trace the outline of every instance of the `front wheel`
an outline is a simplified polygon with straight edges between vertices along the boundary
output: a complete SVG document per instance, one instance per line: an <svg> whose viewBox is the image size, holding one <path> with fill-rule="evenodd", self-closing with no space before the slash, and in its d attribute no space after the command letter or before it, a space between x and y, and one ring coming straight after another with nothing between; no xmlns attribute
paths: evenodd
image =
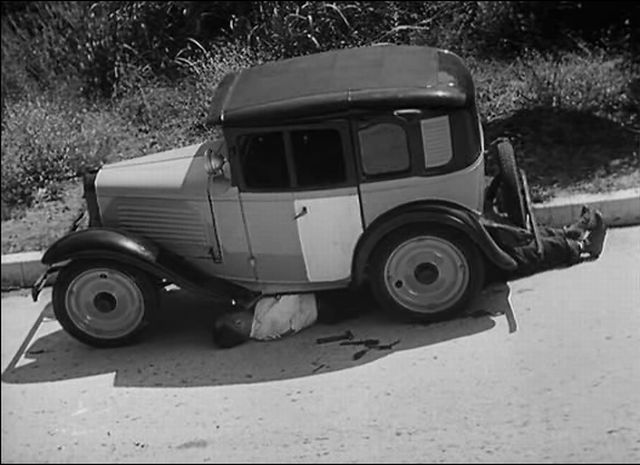
<svg viewBox="0 0 640 465"><path fill-rule="evenodd" d="M372 259L372 291L383 310L396 316L423 321L438 321L449 318L460 312L480 292L484 279L484 261L478 249L464 234L459 231L434 225L411 225L394 232L384 238L374 252Z"/></svg>
<svg viewBox="0 0 640 465"><path fill-rule="evenodd" d="M54 285L52 299L55 316L63 328L71 335L83 343L98 347L113 347L125 345L134 341L146 324L149 315L157 305L157 292L148 276L137 269L113 261L77 261L61 270Z"/></svg>

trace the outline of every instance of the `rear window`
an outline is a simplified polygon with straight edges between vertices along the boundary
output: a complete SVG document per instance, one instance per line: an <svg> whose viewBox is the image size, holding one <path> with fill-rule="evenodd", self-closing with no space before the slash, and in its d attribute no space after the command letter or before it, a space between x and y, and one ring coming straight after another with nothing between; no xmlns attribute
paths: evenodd
<svg viewBox="0 0 640 465"><path fill-rule="evenodd" d="M364 174L368 176L374 176L402 172L408 170L410 166L410 158L406 132L403 127L397 124L389 122L380 122L367 125L363 124L359 126L358 134L360 149L360 153Z"/></svg>
<svg viewBox="0 0 640 465"><path fill-rule="evenodd" d="M451 160L453 155L449 117L447 115L420 120L420 124L425 162L425 168L434 168L448 164Z"/></svg>
<svg viewBox="0 0 640 465"><path fill-rule="evenodd" d="M475 109L470 108L452 112L446 115L420 119L420 127L424 158L424 165L426 169L441 168L453 163L457 170L474 162L482 151L480 131Z"/></svg>

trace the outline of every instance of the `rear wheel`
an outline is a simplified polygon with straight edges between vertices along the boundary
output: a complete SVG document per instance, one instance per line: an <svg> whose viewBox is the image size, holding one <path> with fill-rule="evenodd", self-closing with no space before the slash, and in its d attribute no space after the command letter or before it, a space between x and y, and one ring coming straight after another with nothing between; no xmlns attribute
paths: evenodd
<svg viewBox="0 0 640 465"><path fill-rule="evenodd" d="M148 276L137 269L113 261L77 261L61 270L53 288L53 302L54 312L59 322L68 333L82 342L97 347L114 347L129 344L137 338L141 330L146 326L149 315L157 305L157 291Z"/></svg>
<svg viewBox="0 0 640 465"><path fill-rule="evenodd" d="M462 310L480 290L484 281L484 261L478 249L465 235L456 230L430 225L412 225L400 229L385 237L376 249L372 258L372 292L384 310L394 315L421 321L438 321L451 317Z"/></svg>

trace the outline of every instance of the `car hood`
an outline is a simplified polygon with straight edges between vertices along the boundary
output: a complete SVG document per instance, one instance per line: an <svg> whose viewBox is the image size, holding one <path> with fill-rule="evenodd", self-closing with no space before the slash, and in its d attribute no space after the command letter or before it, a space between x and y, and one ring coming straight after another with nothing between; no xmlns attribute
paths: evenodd
<svg viewBox="0 0 640 465"><path fill-rule="evenodd" d="M116 169L124 168L147 164L167 162L180 159L191 158L199 154L197 149L203 144L196 144L188 146L156 153L108 164L102 167L103 170Z"/></svg>
<svg viewBox="0 0 640 465"><path fill-rule="evenodd" d="M98 173L96 179L96 190L99 202L109 198L126 197L153 198L186 198L201 199L206 198L206 182L207 176L204 163L204 151L217 142L206 142L202 144L197 144L106 165Z"/></svg>

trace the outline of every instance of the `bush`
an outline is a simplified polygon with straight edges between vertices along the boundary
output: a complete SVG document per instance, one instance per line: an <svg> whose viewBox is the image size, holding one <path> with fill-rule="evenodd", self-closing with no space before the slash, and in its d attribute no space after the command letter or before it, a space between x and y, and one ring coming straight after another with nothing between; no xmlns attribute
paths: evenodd
<svg viewBox="0 0 640 465"><path fill-rule="evenodd" d="M637 49L640 6L621 2L572 2L449 1L429 2L407 1L353 1L331 2L264 1L260 2L239 2L237 14L232 13L228 34L251 48L268 51L280 58L306 54L325 50L384 42L428 45L452 49L465 54L496 58L514 57L528 49L560 51L578 50L584 41L592 46L612 45L620 49ZM213 9L203 5L201 14ZM223 15L229 16L228 9Z"/></svg>
<svg viewBox="0 0 640 465"><path fill-rule="evenodd" d="M218 84L227 73L237 71L275 59L274 53L266 51L256 51L243 47L239 42L233 42L222 45L212 45L207 49L202 49L202 54L194 62L184 61L189 66L190 76L189 82L193 83L202 107L207 109Z"/></svg>
<svg viewBox="0 0 640 465"><path fill-rule="evenodd" d="M10 105L3 111L2 128L2 200L7 206L28 205L37 199L52 199L58 197L60 184L73 177L83 169L105 161L117 145L121 143L122 126L110 114L40 98Z"/></svg>
<svg viewBox="0 0 640 465"><path fill-rule="evenodd" d="M131 127L135 129L138 146L134 152L130 147L120 155L121 158L188 145L204 140L211 135L211 128L205 124L210 104L217 86L226 73L239 70L262 62L269 58L262 54L256 54L235 44L229 44L223 47L211 46L208 50L193 39L192 45L198 52L192 51L189 59L179 55L176 60L184 70L185 76L177 86L169 80L151 75L146 75L144 70L130 66L130 72L118 83L117 98L113 98L113 110Z"/></svg>
<svg viewBox="0 0 640 465"><path fill-rule="evenodd" d="M179 1L108 1L89 2L67 1L53 2L34 1L30 2L2 2L2 96L24 97L35 88L52 89L68 85L93 97L97 90L103 97L111 97L118 84L134 67L173 80L183 77L184 68L179 58L193 59L196 50L190 46L190 39L195 38L207 48L216 41L237 42L256 51L278 58L307 54L312 52L384 42L423 44L453 49L463 54L497 58L516 55L527 49L555 51L578 50L584 42L596 47L608 44L621 50L638 51L640 6L621 2L506 2L445 1L437 2L395 1L345 1L341 2L263 1L259 2Z"/></svg>
<svg viewBox="0 0 640 465"><path fill-rule="evenodd" d="M129 66L146 67L155 75L176 78L181 77L179 64L173 59L187 44L190 25L188 20L189 2L170 1L166 2L140 2L118 1L85 2L73 1L50 2L35 1L31 2L2 2L2 96L14 99L25 97L35 90L53 90L73 82L72 88L83 92L85 97L110 97L120 79L127 73Z"/></svg>
<svg viewBox="0 0 640 465"><path fill-rule="evenodd" d="M634 77L640 74L640 65L629 65L621 55L611 55L602 50L585 50L580 53L567 53L558 57L537 52L529 52L514 60L480 60L471 58L467 60L476 84L479 106L485 121L507 116L520 109L543 107L564 110L573 110L590 113L627 125L632 125L639 121L640 111L630 90Z"/></svg>
<svg viewBox="0 0 640 465"><path fill-rule="evenodd" d="M520 99L524 107L540 106L561 109L571 109L608 117L620 123L630 123L637 120L639 109L633 105L628 90L628 86L632 79L640 73L640 66L629 68L622 56L613 56L601 50L569 53L557 58L537 53L530 57L518 61L528 72L523 76L525 84Z"/></svg>
<svg viewBox="0 0 640 465"><path fill-rule="evenodd" d="M54 89L60 94L62 89L83 87L81 71L88 67L84 32L87 24L86 19L89 3L79 2L2 2L2 40L1 44L2 58L2 98L15 101L42 91Z"/></svg>
<svg viewBox="0 0 640 465"><path fill-rule="evenodd" d="M45 93L34 99L8 103L2 116L2 195L3 209L32 204L34 200L49 200L59 197L61 184L85 168L107 161L115 161L196 143L207 138L212 130L203 124L216 86L226 73L264 61L265 58L237 46L213 47L207 51L195 42L200 54L197 60L182 58L179 62L188 76L177 86L142 67L129 64L126 76L119 82L117 95L109 102L88 103L77 94L71 98L66 94L64 100Z"/></svg>

